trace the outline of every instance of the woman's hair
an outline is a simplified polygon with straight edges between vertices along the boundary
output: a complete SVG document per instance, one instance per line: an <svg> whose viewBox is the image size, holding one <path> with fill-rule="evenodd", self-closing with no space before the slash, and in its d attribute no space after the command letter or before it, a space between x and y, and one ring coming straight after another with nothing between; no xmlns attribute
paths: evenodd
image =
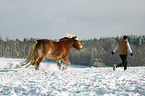
<svg viewBox="0 0 145 96"><path fill-rule="evenodd" d="M123 38L124 39L128 39L128 36L124 35Z"/></svg>

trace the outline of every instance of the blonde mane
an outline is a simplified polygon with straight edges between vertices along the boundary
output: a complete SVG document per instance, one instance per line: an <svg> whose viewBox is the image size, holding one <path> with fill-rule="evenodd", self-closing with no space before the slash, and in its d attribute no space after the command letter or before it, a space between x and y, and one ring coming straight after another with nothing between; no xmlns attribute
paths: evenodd
<svg viewBox="0 0 145 96"><path fill-rule="evenodd" d="M55 42L59 42L61 40L66 39L70 39L74 37L76 37L75 40L79 40L77 37L77 36L66 33L67 35L67 36L60 39Z"/></svg>
<svg viewBox="0 0 145 96"><path fill-rule="evenodd" d="M73 38L74 36L70 34L66 33L68 35L65 37L69 38Z"/></svg>

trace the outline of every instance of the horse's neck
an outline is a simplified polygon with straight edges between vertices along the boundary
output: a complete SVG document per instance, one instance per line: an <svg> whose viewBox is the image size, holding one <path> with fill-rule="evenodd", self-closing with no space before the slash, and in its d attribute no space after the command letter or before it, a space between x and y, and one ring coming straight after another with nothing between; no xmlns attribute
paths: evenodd
<svg viewBox="0 0 145 96"><path fill-rule="evenodd" d="M72 48L74 41L70 39L66 39L59 42L63 44L65 44L70 50Z"/></svg>

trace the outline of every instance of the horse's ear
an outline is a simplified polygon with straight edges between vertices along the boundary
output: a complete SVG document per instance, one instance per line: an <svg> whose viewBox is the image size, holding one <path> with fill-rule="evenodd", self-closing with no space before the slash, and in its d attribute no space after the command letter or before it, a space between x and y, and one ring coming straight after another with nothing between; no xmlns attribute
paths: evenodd
<svg viewBox="0 0 145 96"><path fill-rule="evenodd" d="M75 37L74 35L73 39L77 41L79 40L76 35Z"/></svg>
<svg viewBox="0 0 145 96"><path fill-rule="evenodd" d="M78 37L76 36L71 37L74 39L75 39Z"/></svg>
<svg viewBox="0 0 145 96"><path fill-rule="evenodd" d="M76 36L73 37L74 39L78 37Z"/></svg>

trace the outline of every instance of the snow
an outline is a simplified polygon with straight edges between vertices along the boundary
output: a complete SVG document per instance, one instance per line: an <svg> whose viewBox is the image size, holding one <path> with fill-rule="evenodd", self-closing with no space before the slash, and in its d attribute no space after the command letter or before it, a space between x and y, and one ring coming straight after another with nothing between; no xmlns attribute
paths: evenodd
<svg viewBox="0 0 145 96"><path fill-rule="evenodd" d="M32 67L27 68L21 67L23 68L19 68L20 63L24 61L24 59L1 58L0 58L0 96L101 96L99 95L106 96L141 96L145 95L145 67L129 67L127 71L123 71L123 68L119 68L114 71L113 71L111 67L105 68L98 68L90 67L75 65L72 64L66 71L61 71L57 69L56 63L46 62L42 62L41 67L40 65L40 70L35 70L35 68L31 66ZM65 66L64 63L63 66Z"/></svg>

